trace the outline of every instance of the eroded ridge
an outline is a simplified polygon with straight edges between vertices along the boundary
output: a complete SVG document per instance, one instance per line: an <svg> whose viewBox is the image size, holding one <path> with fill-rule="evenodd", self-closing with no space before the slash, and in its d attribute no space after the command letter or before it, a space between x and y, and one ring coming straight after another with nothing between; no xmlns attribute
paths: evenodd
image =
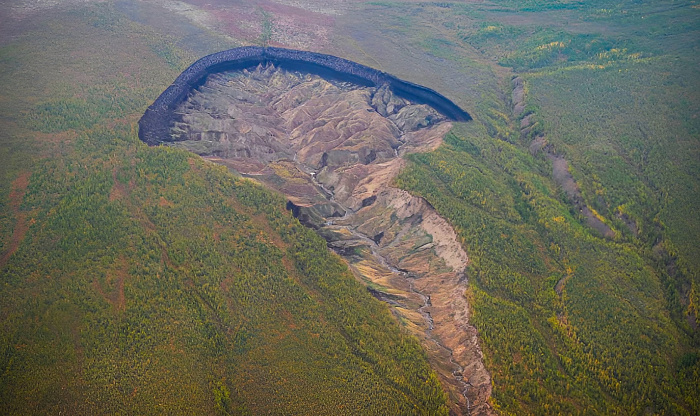
<svg viewBox="0 0 700 416"><path fill-rule="evenodd" d="M491 393L491 379L484 367L475 329L468 322L469 306L465 297L467 257L450 225L424 200L391 186L391 181L405 164L401 156L408 152L428 151L437 148L451 127L449 118L427 105L416 103L396 95L388 83L378 86L360 85L342 80L328 80L316 75L261 64L257 68L222 72L212 75L173 110L167 136L160 142L187 149L283 192L289 199L288 207L304 223L313 228L328 241L329 246L345 259L354 273L376 297L388 303L399 320L422 341L430 360L450 395L452 410L459 414L492 414L487 401Z"/></svg>
<svg viewBox="0 0 700 416"><path fill-rule="evenodd" d="M179 106L189 95L190 91L202 85L210 75L226 71L248 69L261 65L273 64L292 70L300 70L306 73L319 75L325 78L352 82L353 84L378 87L386 84L398 95L414 102L427 104L449 119L455 121L470 121L471 116L447 98L431 89L399 79L391 75L369 67L331 55L281 48L249 46L231 49L208 55L198 60L185 70L156 100L147 110L139 122L139 138L152 146L168 138L168 130L172 120L172 111Z"/></svg>

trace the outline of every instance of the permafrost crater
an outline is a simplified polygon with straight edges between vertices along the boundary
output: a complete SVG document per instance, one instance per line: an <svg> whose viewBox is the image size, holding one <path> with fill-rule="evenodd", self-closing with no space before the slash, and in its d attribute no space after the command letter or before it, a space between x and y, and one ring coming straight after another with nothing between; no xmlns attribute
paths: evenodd
<svg viewBox="0 0 700 416"><path fill-rule="evenodd" d="M469 324L469 306L464 295L467 283L464 272L468 259L452 227L425 201L390 185L405 163L403 154L429 151L438 147L454 121L469 121L469 115L439 93L364 66L332 56L283 49L247 47L225 51L201 59L185 71L149 108L140 121L140 138L150 145L164 144L184 148L288 195L287 207L306 225L314 228L345 261L375 297L388 303L401 322L422 341L431 362L449 393L453 412L476 415L493 413L487 402L491 392L491 379L483 364L475 328Z"/></svg>

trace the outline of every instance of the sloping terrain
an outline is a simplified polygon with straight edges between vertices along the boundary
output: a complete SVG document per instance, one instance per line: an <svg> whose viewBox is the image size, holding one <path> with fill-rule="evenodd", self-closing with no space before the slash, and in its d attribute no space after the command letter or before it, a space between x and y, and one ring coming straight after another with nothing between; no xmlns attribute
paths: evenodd
<svg viewBox="0 0 700 416"><path fill-rule="evenodd" d="M470 48L518 72L504 77L502 103L469 112L483 123L457 127L435 153L409 156L412 163L399 177L398 185L422 196L454 225L470 256L470 302L473 313L471 322L478 328L486 363L494 380L493 399L496 409L505 414L665 413L670 414L697 414L700 382L697 319L698 268L693 265L697 256L698 217L693 212L698 202L698 82L687 74L696 65L698 6L669 2L567 4L554 2L503 2L496 8L463 6L425 11L412 6L383 5L384 19L397 22L412 15L408 28L425 27L424 37L433 25L452 25L453 31L443 32L440 55L459 63L462 51Z"/></svg>
<svg viewBox="0 0 700 416"><path fill-rule="evenodd" d="M399 327L386 306L372 297L320 237L300 224L285 208L286 200L185 151L165 148L149 148L137 140L136 122L156 90L113 87L120 82L131 87L160 76L163 84L180 71L158 55L164 47L149 29L135 25L108 10L98 8L64 13L59 26L43 20L0 52L3 154L8 157L3 166L2 255L0 293L0 413L5 414L448 414L445 394L419 343ZM11 78L33 80L19 91ZM144 66L129 59L134 54L144 57ZM9 103L23 111L8 111Z"/></svg>
<svg viewBox="0 0 700 416"><path fill-rule="evenodd" d="M401 333L385 308L370 297L336 257L327 252L324 242L300 225L284 209L283 201L251 184L188 157L183 151L136 149L118 144L115 150L122 154L103 161L66 158L63 166L48 162L35 172L24 202L35 224L3 270L3 352L2 407L5 414L70 412L84 414L128 412L145 414L157 408L169 413L205 413L228 412L249 414L286 413L308 414L409 413L444 412L443 394L416 341ZM80 164L80 173L70 174Z"/></svg>
<svg viewBox="0 0 700 416"><path fill-rule="evenodd" d="M390 185L404 164L402 157L406 152L435 150L452 125L433 109L398 97L385 85L378 88L325 80L319 76L260 65L254 69L213 74L176 109L170 136L161 138L164 144L187 149L280 191L289 199L287 206L301 221L324 237L332 248L343 256L356 274L378 298L387 301L396 315L423 343L431 362L451 394L454 410L461 413L489 414L490 377L483 365L475 331L468 321L469 309L464 293L467 282L464 272L468 259L449 224L424 201Z"/></svg>
<svg viewBox="0 0 700 416"><path fill-rule="evenodd" d="M245 393L248 379L219 377L222 367L199 355L168 353L170 362L128 349L148 338L149 331L106 331L101 343L74 343L93 334L72 317L86 318L70 304L108 318L92 322L110 329L141 328L128 319L135 286L152 274L131 273L148 256L151 271L169 268L155 237L137 204L161 211L179 203L148 182L172 155L196 161L171 177L204 177L217 170L191 154L144 148L136 139L138 118L187 66L207 54L243 45L288 47L337 55L441 92L475 118L473 123L454 127L435 151L410 155L393 185L421 197L451 224L468 257L466 297L493 389L489 403L498 414L700 414L700 344L697 326L700 276L698 245L699 164L698 1L653 0L627 1L496 0L480 2L281 0L224 1L174 0L53 1L23 0L0 2L0 256L10 254L1 270L3 375L0 393L23 399L19 413L52 413L105 402L106 413L122 412L121 403L147 413L178 400L174 392L191 391L182 412L192 403L241 410L244 401L264 406ZM182 225L183 240L198 236L195 252L212 258L220 230L208 230L213 213L199 208L165 220ZM85 207L123 207L134 228L94 215L84 222ZM384 270L362 251L381 250L391 230L374 246L367 241L350 268ZM319 381L325 397L347 397L350 390L335 391L330 387L351 384L343 377ZM99 257L99 245L88 244L109 223L109 256ZM104 347L104 366L84 359L86 372L71 364ZM253 251L280 243L260 216L253 221L273 243L260 243ZM70 263L63 276L55 266L87 244L86 255ZM149 313L143 321L185 326L185 321ZM255 375L274 386L277 366ZM138 178L143 171L145 188L131 187L126 177ZM613 233L607 236L589 225L593 217ZM120 231L144 237L127 240L129 252L120 242ZM72 218L57 236L48 225ZM222 201L220 189L213 187L204 199ZM205 345L204 329L194 337L193 345ZM13 342L17 327L29 342ZM283 334L296 331L283 316ZM275 171L284 175L296 172L281 165ZM7 378L9 365L22 377ZM222 255L241 258L243 249ZM211 382L190 375L215 375ZM172 374L150 369L174 367ZM140 246L153 249L134 257ZM153 311L164 302L153 297ZM135 190L152 200L135 199ZM288 406L303 406L289 397ZM322 254L326 242L316 239ZM69 277L56 283L50 276ZM50 170L57 179L44 179Z"/></svg>

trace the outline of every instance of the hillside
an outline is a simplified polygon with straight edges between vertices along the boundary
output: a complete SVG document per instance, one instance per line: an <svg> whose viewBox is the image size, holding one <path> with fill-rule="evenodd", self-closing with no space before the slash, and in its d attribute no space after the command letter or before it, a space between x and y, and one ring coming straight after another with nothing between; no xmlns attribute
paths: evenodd
<svg viewBox="0 0 700 416"><path fill-rule="evenodd" d="M136 136L136 123L154 89L131 88L143 82L158 85L151 77L173 78L180 64L176 54L171 65L156 53L162 45L150 30L129 22L107 9L98 7L90 11L64 12L59 23L44 20L2 48L3 158L3 242L1 299L2 335L2 377L0 381L1 414L151 414L447 414L444 393L417 340L400 329L385 305L372 298L337 256L327 250L325 242L293 218L280 197L184 151L164 148L147 148ZM100 50L100 40L121 49ZM27 88L13 87L27 76ZM147 66L128 59L140 55Z"/></svg>
<svg viewBox="0 0 700 416"><path fill-rule="evenodd" d="M460 410L449 355L429 342L462 352L460 382L478 385L473 366L490 378L490 388L470 389L499 414L700 414L699 250L700 222L700 80L697 76L700 33L700 6L696 0L629 1L501 0L466 2L283 0L224 1L21 1L0 5L0 307L2 366L0 397L2 413L128 413L309 414L437 414ZM430 129L429 144L379 156L376 164L395 164L376 175L391 192L366 201L365 226L337 223L379 241L321 232L344 257L330 253L324 240L288 213L327 197L305 194L318 186L281 161L256 180L279 191L270 191L210 162L221 157L186 142L184 149L149 148L137 140L138 118L186 67L207 54L245 45L284 47L333 54L433 89L465 109L474 120ZM421 225L401 235L400 231L420 216L398 216L383 208L397 195L443 222L467 259L411 287L375 255L434 272L417 244L430 233ZM359 209L371 193L350 175L320 175L317 180L348 192L334 194L339 204ZM337 161L383 143L372 137L348 145ZM448 330L428 330L426 310L455 325ZM454 302L429 306L420 295L431 292ZM363 283L389 306L372 299ZM375 173L371 160L361 174Z"/></svg>
<svg viewBox="0 0 700 416"><path fill-rule="evenodd" d="M700 222L695 212L699 199L698 84L690 69L697 66L698 7L674 2L569 4L553 2L501 2L498 7L459 7L460 17L455 24L453 11L435 11L433 22L453 22L450 41L445 43L443 56L457 60L459 48L469 48L514 70L502 87L505 105L492 104L473 113L481 125L457 127L446 140L447 145L432 154L411 156L413 164L399 176L397 185L424 197L455 226L471 259L469 298L474 309L473 324L479 329L487 367L492 371L494 403L503 414L613 414L697 414L700 373L697 297L700 271L696 263Z"/></svg>
<svg viewBox="0 0 700 416"><path fill-rule="evenodd" d="M373 295L389 304L392 312L410 333L420 340L448 395L451 409L458 413L489 414L490 377L483 365L474 327L469 324L464 273L468 258L450 225L423 200L390 185L405 164L404 155L437 149L453 124L433 108L396 95L389 85L365 86L322 77L313 74L260 64L249 69L228 70L210 75L204 84L191 90L184 101L160 116L173 121L166 125L167 134L157 135L162 145L186 149L282 193L288 199L287 206L299 220L325 238L329 247L342 257L359 280L365 282ZM143 134L148 114L140 122L140 138L147 142L150 135Z"/></svg>

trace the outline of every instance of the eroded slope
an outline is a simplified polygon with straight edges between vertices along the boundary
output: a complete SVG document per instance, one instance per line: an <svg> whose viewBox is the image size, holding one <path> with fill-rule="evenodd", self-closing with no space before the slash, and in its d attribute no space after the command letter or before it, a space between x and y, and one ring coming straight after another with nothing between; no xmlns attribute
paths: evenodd
<svg viewBox="0 0 700 416"><path fill-rule="evenodd" d="M468 322L469 309L464 294L466 283L464 272L468 259L450 225L423 200L391 186L392 180L404 165L402 154L436 149L452 124L430 107L416 104L395 96L387 86L376 88L326 80L314 75L292 72L269 66L254 69L211 75L205 84L193 92L177 109L171 132L172 145L187 149L283 192L289 200L288 206L302 222L316 229L348 263L356 276L364 281L375 296L389 303L399 319L421 339L432 363L450 394L453 409L461 413L486 414L491 412L486 402L491 392L490 378L483 365L475 330Z"/></svg>

